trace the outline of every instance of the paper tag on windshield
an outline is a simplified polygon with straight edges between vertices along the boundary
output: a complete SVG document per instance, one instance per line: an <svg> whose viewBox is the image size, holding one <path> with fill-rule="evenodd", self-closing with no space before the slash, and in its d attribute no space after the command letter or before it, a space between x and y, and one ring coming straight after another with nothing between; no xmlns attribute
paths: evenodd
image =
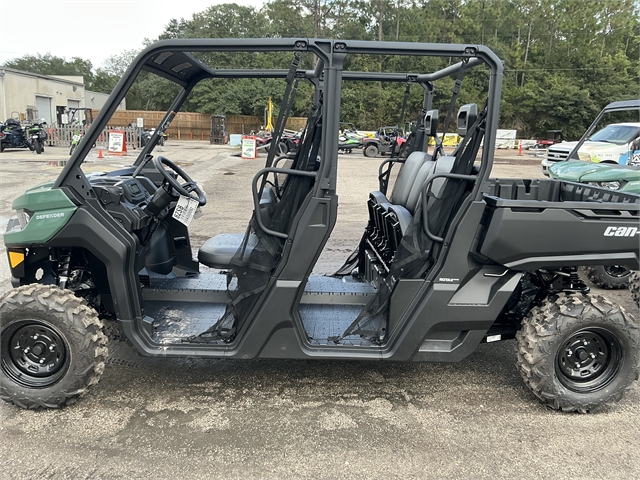
<svg viewBox="0 0 640 480"><path fill-rule="evenodd" d="M173 218L182 223L186 226L188 226L193 218L196 211L199 205L198 201L185 196L180 196L180 197L174 210Z"/></svg>

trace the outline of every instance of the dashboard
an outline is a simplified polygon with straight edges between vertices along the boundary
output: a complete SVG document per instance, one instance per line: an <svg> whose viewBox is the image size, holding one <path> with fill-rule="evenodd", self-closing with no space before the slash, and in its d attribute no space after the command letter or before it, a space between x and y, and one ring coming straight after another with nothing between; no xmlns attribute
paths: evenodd
<svg viewBox="0 0 640 480"><path fill-rule="evenodd" d="M89 180L97 197L107 211L129 232L135 232L147 226L151 219L144 210L150 201L157 188L151 181L143 177L133 178L129 176L110 176L106 174L89 176Z"/></svg>

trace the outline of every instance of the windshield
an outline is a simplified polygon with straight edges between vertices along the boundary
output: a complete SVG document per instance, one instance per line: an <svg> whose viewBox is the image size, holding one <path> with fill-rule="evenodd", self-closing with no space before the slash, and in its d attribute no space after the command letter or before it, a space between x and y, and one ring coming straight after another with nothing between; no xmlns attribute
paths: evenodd
<svg viewBox="0 0 640 480"><path fill-rule="evenodd" d="M629 143L640 135L640 127L628 125L608 125L608 126L600 130L590 137L590 141L596 141L612 143L618 145L623 145Z"/></svg>

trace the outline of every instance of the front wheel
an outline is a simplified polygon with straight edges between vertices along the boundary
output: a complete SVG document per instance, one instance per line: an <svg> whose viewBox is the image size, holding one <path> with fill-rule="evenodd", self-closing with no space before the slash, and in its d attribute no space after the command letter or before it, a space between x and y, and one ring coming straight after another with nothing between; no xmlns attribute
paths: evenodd
<svg viewBox="0 0 640 480"><path fill-rule="evenodd" d="M585 276L595 285L607 289L622 289L627 287L629 277L631 270L625 266L621 265L617 265L605 266L602 265L598 266L590 266L581 268Z"/></svg>
<svg viewBox="0 0 640 480"><path fill-rule="evenodd" d="M0 337L1 343L0 398L23 408L33 409L44 408L56 408L73 403L86 392L87 388L97 383L104 369L107 355L106 338L102 330L103 326L95 310L89 307L86 302L69 291L50 285L31 284L9 291L0 302Z"/></svg>
<svg viewBox="0 0 640 480"><path fill-rule="evenodd" d="M69 155L72 155L77 145L76 143L72 143L71 147L70 148Z"/></svg>
<svg viewBox="0 0 640 480"><path fill-rule="evenodd" d="M544 304L533 308L522 323L522 328L516 335L518 343L517 364L521 375L527 385L542 402L551 408L569 412L574 411L584 413L598 410L619 400L638 378L640 366L640 329L634 319L622 308L599 296L562 293L548 298Z"/></svg>
<svg viewBox="0 0 640 480"><path fill-rule="evenodd" d="M369 145L367 146L366 146L363 152L364 156L372 158L377 156L379 151L378 147L375 145Z"/></svg>

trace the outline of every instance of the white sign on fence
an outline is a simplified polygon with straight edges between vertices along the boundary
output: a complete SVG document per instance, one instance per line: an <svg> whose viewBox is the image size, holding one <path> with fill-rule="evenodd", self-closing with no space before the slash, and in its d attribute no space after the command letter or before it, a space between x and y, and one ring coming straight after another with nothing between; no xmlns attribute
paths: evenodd
<svg viewBox="0 0 640 480"><path fill-rule="evenodd" d="M109 139L108 154L115 155L125 155L126 149L125 136L125 132L122 130L109 130Z"/></svg>
<svg viewBox="0 0 640 480"><path fill-rule="evenodd" d="M144 126L144 118L139 117L138 119L137 117L137 127L139 128L143 128Z"/></svg>
<svg viewBox="0 0 640 480"><path fill-rule="evenodd" d="M257 156L257 145L255 136L245 136L242 138L241 151L241 158L246 159L255 159Z"/></svg>
<svg viewBox="0 0 640 480"><path fill-rule="evenodd" d="M496 148L501 149L511 149L516 148L516 137L517 131L515 130L498 129L496 132Z"/></svg>

